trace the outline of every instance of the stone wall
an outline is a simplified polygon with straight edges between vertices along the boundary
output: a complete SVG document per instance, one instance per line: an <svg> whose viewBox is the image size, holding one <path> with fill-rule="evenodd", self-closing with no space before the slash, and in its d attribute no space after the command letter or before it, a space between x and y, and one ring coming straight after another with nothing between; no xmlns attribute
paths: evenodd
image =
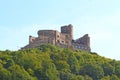
<svg viewBox="0 0 120 80"><path fill-rule="evenodd" d="M71 41L73 38L73 27L70 23L68 26L62 26L61 29L61 33L68 34L70 38Z"/></svg>
<svg viewBox="0 0 120 80"><path fill-rule="evenodd" d="M84 50L88 50L91 51L90 46L90 36L89 38L88 34L85 34L84 36L75 40L74 39L73 45Z"/></svg>
<svg viewBox="0 0 120 80"><path fill-rule="evenodd" d="M22 48L30 48L42 45L43 44L50 44L62 47L62 48L66 48L79 49L90 51L90 39L88 35L89 34L87 34L82 37L75 40L73 40L73 27L71 24L67 26L62 26L61 28L61 32L59 32L56 30L39 30L38 33L38 37L35 37L29 36L29 44L26 46Z"/></svg>

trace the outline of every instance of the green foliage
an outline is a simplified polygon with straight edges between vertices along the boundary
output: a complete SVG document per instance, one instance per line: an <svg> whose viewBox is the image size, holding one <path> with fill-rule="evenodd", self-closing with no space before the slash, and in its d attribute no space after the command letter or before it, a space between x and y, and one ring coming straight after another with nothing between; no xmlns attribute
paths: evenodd
<svg viewBox="0 0 120 80"><path fill-rule="evenodd" d="M80 69L80 74L83 75L87 75L91 76L94 80L98 80L102 78L104 76L103 69L100 67L95 65L89 64L85 64L81 70Z"/></svg>
<svg viewBox="0 0 120 80"><path fill-rule="evenodd" d="M11 66L7 69L10 71L11 75L11 80L30 80L31 78L29 74L25 71L23 67L21 67L18 65L14 65L12 66Z"/></svg>
<svg viewBox="0 0 120 80"><path fill-rule="evenodd" d="M119 79L116 75L112 75L110 80L120 80L120 77Z"/></svg>
<svg viewBox="0 0 120 80"><path fill-rule="evenodd" d="M0 67L0 80L10 80L11 75L9 71L4 68Z"/></svg>
<svg viewBox="0 0 120 80"><path fill-rule="evenodd" d="M120 79L120 62L115 63L115 61L113 66L115 67L115 73Z"/></svg>
<svg viewBox="0 0 120 80"><path fill-rule="evenodd" d="M111 76L114 72L114 66L112 66L112 65L108 63L104 63L102 66L104 71L104 75L106 76L110 75Z"/></svg>
<svg viewBox="0 0 120 80"><path fill-rule="evenodd" d="M120 80L120 61L117 61L99 56L97 53L95 53L79 50L74 51L69 49L65 49L51 45L42 45L36 48L26 49L25 49L17 51L12 51L8 50L4 51L0 51L0 80Z"/></svg>
<svg viewBox="0 0 120 80"><path fill-rule="evenodd" d="M110 76L105 76L100 79L102 80L110 80Z"/></svg>

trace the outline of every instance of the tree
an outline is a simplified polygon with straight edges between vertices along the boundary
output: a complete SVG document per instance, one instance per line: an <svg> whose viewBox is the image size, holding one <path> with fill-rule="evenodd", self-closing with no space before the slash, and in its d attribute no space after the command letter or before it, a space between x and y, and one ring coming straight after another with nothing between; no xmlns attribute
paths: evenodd
<svg viewBox="0 0 120 80"><path fill-rule="evenodd" d="M102 65L104 72L105 77L106 76L110 75L111 76L114 72L114 68L111 64L107 63L105 63Z"/></svg>
<svg viewBox="0 0 120 80"><path fill-rule="evenodd" d="M119 78L120 76L120 64L117 64L115 67L115 73Z"/></svg>
<svg viewBox="0 0 120 80"><path fill-rule="evenodd" d="M43 67L42 71L44 75L45 75L48 80L59 80L58 73L58 72L55 65L49 61L45 60L45 62L44 60L42 65Z"/></svg>
<svg viewBox="0 0 120 80"><path fill-rule="evenodd" d="M30 80L31 78L29 74L28 75L27 71L25 71L23 67L21 67L18 65L14 65L10 67L9 66L9 70L11 74L11 80Z"/></svg>
<svg viewBox="0 0 120 80"><path fill-rule="evenodd" d="M10 72L2 67L0 67L0 80L10 80L11 75Z"/></svg>
<svg viewBox="0 0 120 80"><path fill-rule="evenodd" d="M0 51L0 80L120 80L120 61L117 61L99 56L98 54L90 54L89 52L85 51L75 51L68 49L63 49L55 46L47 45L43 45L36 48L20 50L16 51Z"/></svg>
<svg viewBox="0 0 120 80"><path fill-rule="evenodd" d="M112 75L110 80L120 80L120 77L119 79L116 75Z"/></svg>
<svg viewBox="0 0 120 80"><path fill-rule="evenodd" d="M71 72L75 74L78 74L79 72L79 66L78 61L74 54L73 53L69 54L69 56L68 61L67 61L70 66Z"/></svg>
<svg viewBox="0 0 120 80"><path fill-rule="evenodd" d="M90 64L86 64L86 66L85 64L81 70L80 68L80 74L83 75L88 75L94 79L95 80L101 79L104 75L103 69L101 67L94 65Z"/></svg>
<svg viewBox="0 0 120 80"><path fill-rule="evenodd" d="M61 60L59 60L58 62L57 60L56 67L59 71L70 72L71 72L69 64L66 63L68 62Z"/></svg>
<svg viewBox="0 0 120 80"><path fill-rule="evenodd" d="M100 79L101 80L110 80L110 76L105 76Z"/></svg>
<svg viewBox="0 0 120 80"><path fill-rule="evenodd" d="M86 75L84 76L84 80L93 80L90 76Z"/></svg>

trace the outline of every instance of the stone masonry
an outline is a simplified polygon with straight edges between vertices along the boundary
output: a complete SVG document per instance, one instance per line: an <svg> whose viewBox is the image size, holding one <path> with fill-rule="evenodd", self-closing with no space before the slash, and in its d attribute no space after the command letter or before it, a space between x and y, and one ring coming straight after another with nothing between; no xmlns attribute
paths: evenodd
<svg viewBox="0 0 120 80"><path fill-rule="evenodd" d="M29 36L29 44L22 48L22 49L31 48L39 46L43 44L50 44L64 48L79 49L85 50L88 51L92 50L90 48L90 39L88 35L89 34L86 34L82 37L75 40L73 40L73 27L70 23L69 25L63 26L61 28L61 32L59 32L56 30L39 30L37 34L38 34L38 37Z"/></svg>

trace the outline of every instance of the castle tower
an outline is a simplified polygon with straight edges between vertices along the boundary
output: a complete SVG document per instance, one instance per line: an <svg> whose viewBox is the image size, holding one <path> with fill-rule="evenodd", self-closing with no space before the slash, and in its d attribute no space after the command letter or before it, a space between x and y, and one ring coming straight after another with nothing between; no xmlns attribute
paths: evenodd
<svg viewBox="0 0 120 80"><path fill-rule="evenodd" d="M68 26L62 26L61 29L61 33L64 33L69 35L71 40L73 39L73 27L70 23Z"/></svg>

